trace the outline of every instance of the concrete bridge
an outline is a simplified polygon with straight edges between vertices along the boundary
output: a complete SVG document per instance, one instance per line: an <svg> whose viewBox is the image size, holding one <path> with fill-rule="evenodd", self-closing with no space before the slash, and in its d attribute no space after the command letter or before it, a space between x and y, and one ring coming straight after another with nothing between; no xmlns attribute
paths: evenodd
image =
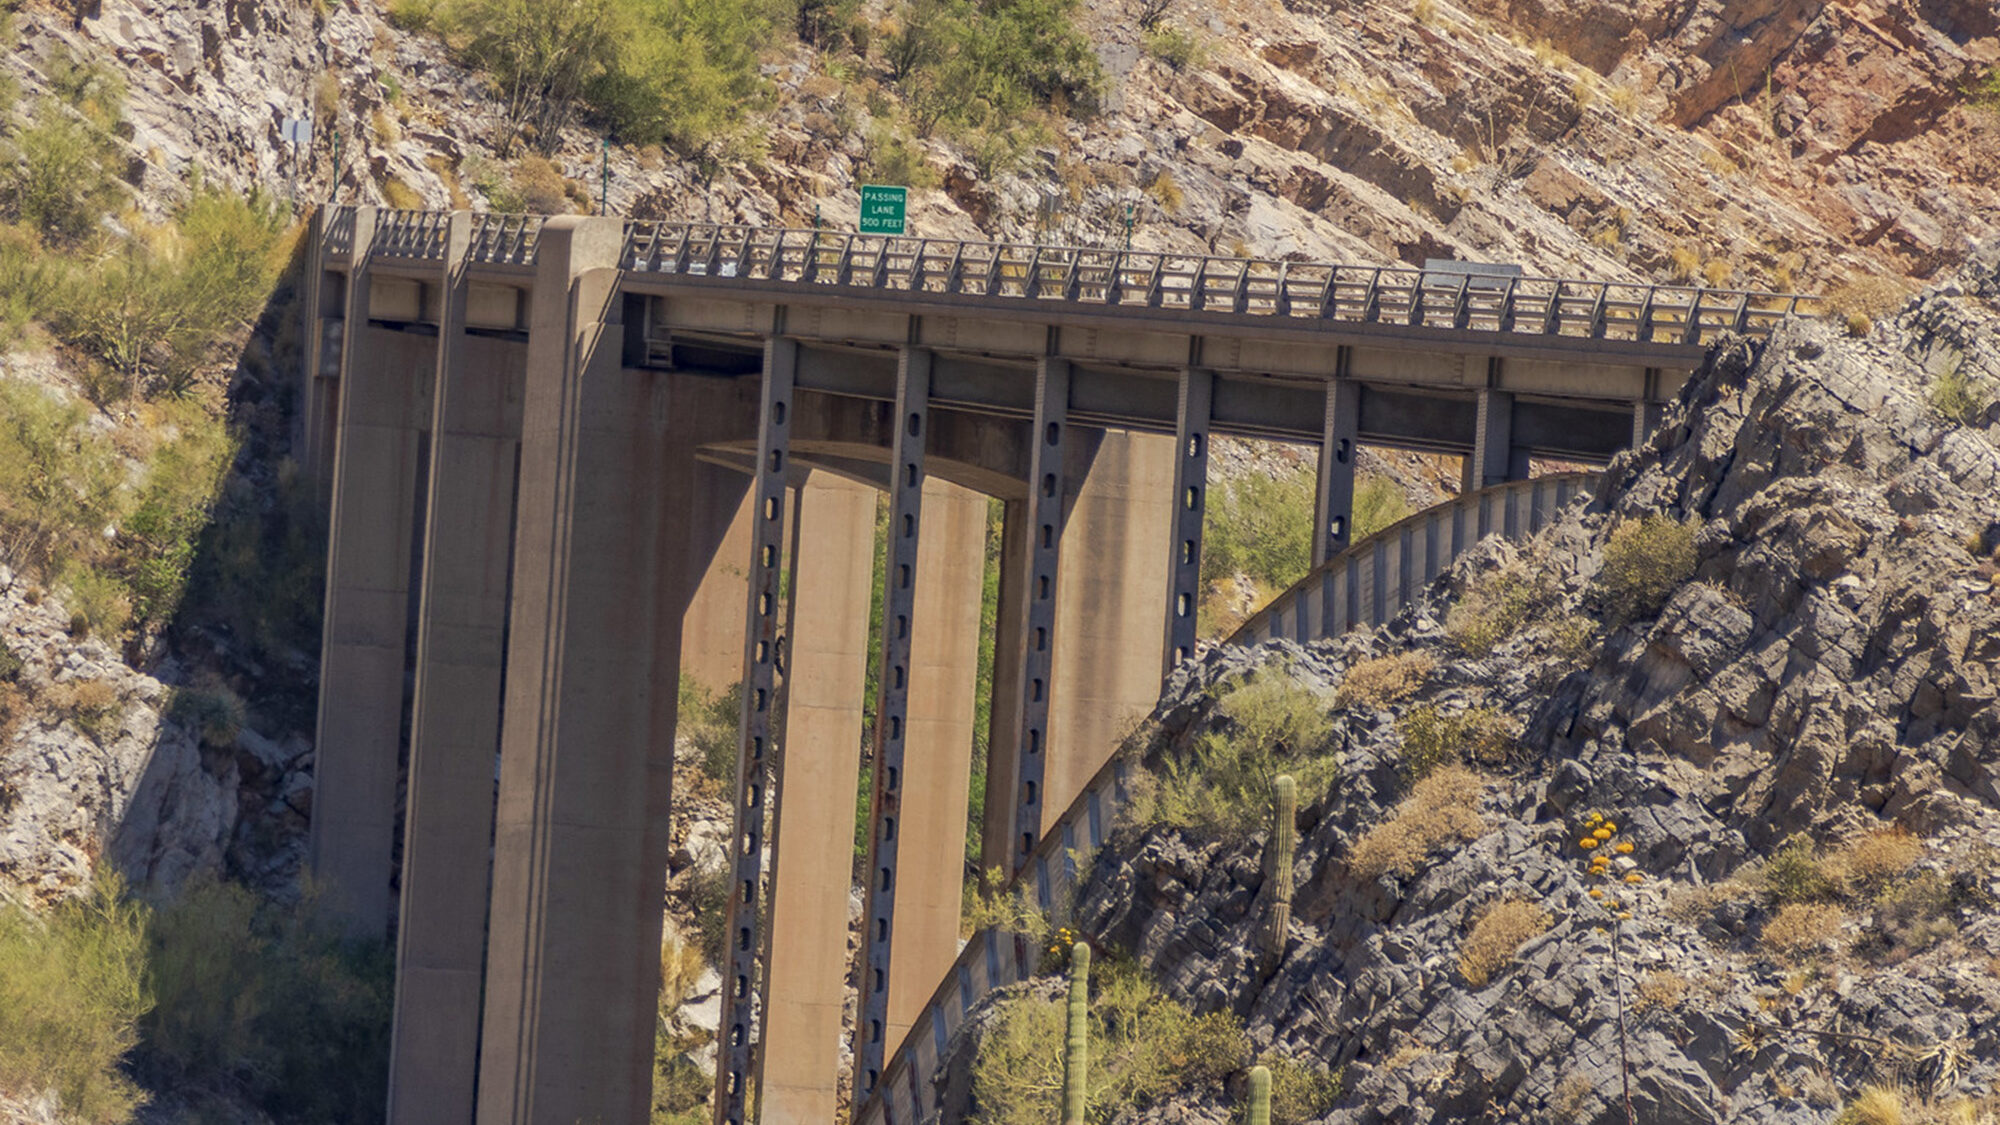
<svg viewBox="0 0 2000 1125"><path fill-rule="evenodd" d="M1786 295L1323 265L710 226L338 208L315 219L302 449L332 508L311 864L356 933L395 934L399 961L389 1118L396 1123L643 1122L648 1111L679 676L743 684L716 1120L830 1121L850 969L858 985L853 1101L886 1113L885 1067L956 964L976 670L983 642L995 659L983 861L1021 871L1100 772L1121 725L1151 708L1164 674L1193 650L1208 439L1214 433L1312 442L1321 448L1314 557L1334 560L1348 543L1355 447L1364 442L1461 454L1471 489L1521 479L1536 455L1600 462L1642 433L1720 332L1764 332L1798 305ZM865 670L879 668L867 856L856 868L854 820ZM982 639L979 612L988 497L1005 506L999 626ZM869 646L877 495L890 504L879 652ZM849 890L866 887L860 964L847 963Z"/></svg>

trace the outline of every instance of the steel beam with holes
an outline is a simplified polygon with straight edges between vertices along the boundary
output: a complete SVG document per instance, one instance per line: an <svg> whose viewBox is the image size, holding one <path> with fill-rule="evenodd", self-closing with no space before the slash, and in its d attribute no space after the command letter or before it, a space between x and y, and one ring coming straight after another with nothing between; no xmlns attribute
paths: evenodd
<svg viewBox="0 0 2000 1125"><path fill-rule="evenodd" d="M746 1125L750 1082L754 1070L752 1037L757 966L763 953L764 841L768 797L776 809L771 770L776 659L780 613L779 600L793 390L798 344L780 336L766 342L759 415L740 734L731 861L733 874L728 916L728 945L715 1114L717 1125Z"/></svg>
<svg viewBox="0 0 2000 1125"><path fill-rule="evenodd" d="M1342 377L1326 383L1324 420L1319 457L1312 562L1317 567L1352 543L1352 516L1360 417L1360 384Z"/></svg>
<svg viewBox="0 0 2000 1125"><path fill-rule="evenodd" d="M855 1026L855 1105L874 1095L884 1062L889 1015L890 979L910 670L932 355L927 351L905 348L900 355L891 464L890 513L883 591L882 660L876 721L867 895L860 981L860 1014Z"/></svg>
<svg viewBox="0 0 2000 1125"><path fill-rule="evenodd" d="M1200 598L1200 574L1202 529L1207 493L1208 444L1214 380L1210 371L1190 368L1181 372L1176 430L1177 444L1174 491L1175 503L1169 562L1170 587L1167 613L1163 675L1193 656L1196 639L1197 609Z"/></svg>
<svg viewBox="0 0 2000 1125"><path fill-rule="evenodd" d="M1064 456L1071 368L1066 361L1045 357L1038 361L1030 465L1030 531L1023 571L1026 575L1021 636L1021 673L1013 706L1020 718L1015 728L1018 740L1012 796L1015 806L1008 873L1017 872L1030 856L1042 833L1043 795L1056 604L1055 593L1064 510Z"/></svg>

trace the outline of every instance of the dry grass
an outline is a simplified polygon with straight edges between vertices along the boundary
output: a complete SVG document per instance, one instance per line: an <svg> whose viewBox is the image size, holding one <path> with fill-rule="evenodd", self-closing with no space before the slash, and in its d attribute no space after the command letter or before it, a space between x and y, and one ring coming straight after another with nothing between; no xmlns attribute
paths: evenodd
<svg viewBox="0 0 2000 1125"><path fill-rule="evenodd" d="M1846 916L1840 908L1831 904L1795 902L1784 905L1764 926L1761 940L1765 948L1785 961L1793 962L1826 949L1838 936Z"/></svg>
<svg viewBox="0 0 2000 1125"><path fill-rule="evenodd" d="M1867 894L1878 890L1894 879L1907 873L1923 854L1923 843L1901 827L1869 833L1852 839L1828 861L1841 880L1857 893Z"/></svg>
<svg viewBox="0 0 2000 1125"><path fill-rule="evenodd" d="M1348 859L1351 870L1367 879L1393 873L1405 877L1415 874L1435 847L1474 840L1484 829L1484 822L1476 810L1483 779L1470 769L1456 764L1443 766L1415 785L1410 795L1398 805L1393 815L1367 832L1353 848Z"/></svg>
<svg viewBox="0 0 2000 1125"><path fill-rule="evenodd" d="M1647 973L1637 984L1634 1011L1642 1011L1649 1007L1656 1007L1667 1010L1677 1009L1685 999L1690 986L1686 978L1677 973L1666 970L1658 970Z"/></svg>
<svg viewBox="0 0 2000 1125"><path fill-rule="evenodd" d="M1856 277L1827 293L1825 304L1831 317L1846 323L1851 334L1866 335L1873 322L1891 315L1900 309L1916 287L1904 277Z"/></svg>
<svg viewBox="0 0 2000 1125"><path fill-rule="evenodd" d="M1687 283L1693 281L1699 274L1702 260L1698 250L1685 246L1676 246L1669 251L1669 274L1676 283Z"/></svg>
<svg viewBox="0 0 2000 1125"><path fill-rule="evenodd" d="M1461 973L1473 987L1483 987L1489 982L1494 972L1509 962L1523 943L1548 929L1551 922L1549 913L1537 904L1519 899L1506 899L1491 904L1481 912L1472 930L1462 944L1458 964Z"/></svg>
<svg viewBox="0 0 2000 1125"><path fill-rule="evenodd" d="M76 726L100 742L117 733L123 711L123 700L114 686L107 680L66 681L51 688L47 694L48 702L55 711L67 714Z"/></svg>
<svg viewBox="0 0 2000 1125"><path fill-rule="evenodd" d="M1870 1085L1864 1088L1852 1103L1848 1105L1835 1120L1835 1125L1905 1125L1905 1109L1902 1091L1892 1087Z"/></svg>
<svg viewBox="0 0 2000 1125"><path fill-rule="evenodd" d="M1349 669L1336 691L1335 704L1340 707L1359 706L1378 709L1407 698L1421 688L1435 668L1435 661L1425 653L1404 653L1362 660Z"/></svg>

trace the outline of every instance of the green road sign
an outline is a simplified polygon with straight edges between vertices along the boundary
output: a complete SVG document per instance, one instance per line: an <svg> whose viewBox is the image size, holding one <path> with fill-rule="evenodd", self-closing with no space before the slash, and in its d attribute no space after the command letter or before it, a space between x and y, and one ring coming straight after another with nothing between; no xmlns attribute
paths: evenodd
<svg viewBox="0 0 2000 1125"><path fill-rule="evenodd" d="M859 226L860 233L905 235L907 188L899 186L862 185Z"/></svg>

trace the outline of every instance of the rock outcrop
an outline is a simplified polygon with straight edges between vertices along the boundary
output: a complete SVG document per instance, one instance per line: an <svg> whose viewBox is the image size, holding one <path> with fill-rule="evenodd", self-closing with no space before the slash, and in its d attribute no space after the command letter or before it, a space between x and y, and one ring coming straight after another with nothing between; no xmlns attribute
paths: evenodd
<svg viewBox="0 0 2000 1125"><path fill-rule="evenodd" d="M1215 698L1243 677L1282 677L1329 712L1341 775L1324 793L1303 793L1292 930L1284 962L1268 977L1259 964L1260 844L1229 846L1193 832L1125 823L1096 858L1074 907L1074 923L1096 944L1132 955L1190 1008L1235 1012L1254 1048L1346 1071L1345 1094L1318 1122L1624 1121L1622 1054L1630 1059L1631 1099L1641 1122L1825 1122L1866 1083L1900 1087L1913 1108L1968 1099L1989 1113L2000 1079L2000 556L2000 405L1964 425L1939 418L1930 395L1943 372L2000 374L2000 254L1906 306L1890 326L1863 342L1794 322L1763 343L1720 346L1651 441L1615 462L1602 490L1527 545L1485 544L1386 628L1321 643L1217 651L1184 674L1156 714L1144 761L1158 770L1231 722ZM1483 707L1512 738L1479 742L1475 829L1416 848L1407 866L1366 865L1361 847L1408 795L1414 711L1461 715ZM1651 516L1691 525L1695 566L1658 607L1622 624L1605 618L1607 548L1614 532ZM1335 702L1360 661L1415 651L1436 662L1420 689L1394 703ZM1467 968L1471 932L1486 910L1515 899L1547 915L1492 972ZM1450 608L1509 582L1535 607L1493 646L1468 646ZM1618 822L1612 889L1630 920L1604 909L1579 840L1593 811ZM1202 1089L1143 1114L1146 1121L1234 1121L1232 1092ZM970 1019L953 1048L966 1063L991 1015Z"/></svg>

